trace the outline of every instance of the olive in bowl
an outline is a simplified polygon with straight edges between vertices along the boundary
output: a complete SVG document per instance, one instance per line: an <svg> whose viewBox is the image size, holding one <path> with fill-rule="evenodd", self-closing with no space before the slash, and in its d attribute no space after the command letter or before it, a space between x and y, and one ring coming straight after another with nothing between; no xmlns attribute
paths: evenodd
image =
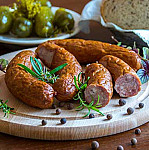
<svg viewBox="0 0 149 150"><path fill-rule="evenodd" d="M42 6L40 12L36 15L35 20L35 30L36 34L40 37L51 37L49 36L53 35L54 31L54 28L52 23L53 21L54 16L50 8L48 7Z"/></svg>
<svg viewBox="0 0 149 150"><path fill-rule="evenodd" d="M0 34L2 34L7 33L10 29L12 24L13 18L13 17L10 11L9 12L9 7L5 6L1 6L0 9Z"/></svg>
<svg viewBox="0 0 149 150"><path fill-rule="evenodd" d="M23 17L19 17L15 19L11 30L12 31L10 32L18 37L22 38L30 36L32 32L33 24L31 20L30 22L30 20Z"/></svg>
<svg viewBox="0 0 149 150"><path fill-rule="evenodd" d="M67 12L64 8L62 8L58 9L55 13L54 21L54 25L58 28L59 28L64 32L66 32L72 30L74 26L74 19L71 13Z"/></svg>

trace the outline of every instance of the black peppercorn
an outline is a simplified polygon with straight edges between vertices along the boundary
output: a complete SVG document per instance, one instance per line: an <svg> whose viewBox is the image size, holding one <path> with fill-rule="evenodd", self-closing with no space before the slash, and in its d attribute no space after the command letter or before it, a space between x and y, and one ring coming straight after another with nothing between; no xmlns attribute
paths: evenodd
<svg viewBox="0 0 149 150"><path fill-rule="evenodd" d="M98 149L99 147L99 143L96 141L92 141L91 146L92 149Z"/></svg>
<svg viewBox="0 0 149 150"><path fill-rule="evenodd" d="M141 134L141 131L138 127L135 131L135 134Z"/></svg>
<svg viewBox="0 0 149 150"><path fill-rule="evenodd" d="M59 109L56 109L56 113L57 115L61 114L61 109L57 108Z"/></svg>
<svg viewBox="0 0 149 150"><path fill-rule="evenodd" d="M136 138L132 138L131 143L132 145L136 145L137 143L137 139Z"/></svg>
<svg viewBox="0 0 149 150"><path fill-rule="evenodd" d="M89 118L95 118L95 115L91 113L89 116Z"/></svg>
<svg viewBox="0 0 149 150"><path fill-rule="evenodd" d="M47 121L46 120L42 120L42 124L43 126L47 124Z"/></svg>
<svg viewBox="0 0 149 150"><path fill-rule="evenodd" d="M124 99L120 99L119 101L119 105L122 106L123 106L127 103L126 102Z"/></svg>
<svg viewBox="0 0 149 150"><path fill-rule="evenodd" d="M119 145L117 148L117 150L124 150L123 146Z"/></svg>
<svg viewBox="0 0 149 150"><path fill-rule="evenodd" d="M133 108L129 107L127 110L127 112L129 115L133 114L134 110Z"/></svg>
<svg viewBox="0 0 149 150"><path fill-rule="evenodd" d="M55 109L56 107L56 105L54 104L52 104L52 108Z"/></svg>
<svg viewBox="0 0 149 150"><path fill-rule="evenodd" d="M60 120L61 124L65 124L67 120L65 119L67 118L63 118Z"/></svg>
<svg viewBox="0 0 149 150"><path fill-rule="evenodd" d="M59 102L59 107L64 107L65 103L63 102Z"/></svg>
<svg viewBox="0 0 149 150"><path fill-rule="evenodd" d="M144 103L139 103L139 108L143 108L144 107Z"/></svg>
<svg viewBox="0 0 149 150"><path fill-rule="evenodd" d="M68 111L69 110L72 110L74 107L75 106L71 103L70 102L67 106Z"/></svg>
<svg viewBox="0 0 149 150"><path fill-rule="evenodd" d="M112 119L112 114L107 114L107 118L108 120Z"/></svg>

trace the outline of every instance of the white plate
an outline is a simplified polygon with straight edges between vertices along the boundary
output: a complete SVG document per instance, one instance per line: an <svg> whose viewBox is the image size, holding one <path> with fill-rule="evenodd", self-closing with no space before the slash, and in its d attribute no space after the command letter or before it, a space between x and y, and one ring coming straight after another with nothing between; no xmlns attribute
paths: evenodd
<svg viewBox="0 0 149 150"><path fill-rule="evenodd" d="M69 34L63 33L64 34L60 34L56 37L52 38L45 38L33 37L23 38L19 38L13 37L13 36L8 34L6 35L0 35L0 42L5 43L11 44L24 45L37 45L44 42L48 40L63 39L65 39L73 36L77 34L80 30L78 24L78 23L80 20L80 14L77 13L73 11L67 9L65 10L69 12L73 15L75 22L75 24L73 33ZM54 14L56 10L60 8L58 7L52 7L52 11Z"/></svg>

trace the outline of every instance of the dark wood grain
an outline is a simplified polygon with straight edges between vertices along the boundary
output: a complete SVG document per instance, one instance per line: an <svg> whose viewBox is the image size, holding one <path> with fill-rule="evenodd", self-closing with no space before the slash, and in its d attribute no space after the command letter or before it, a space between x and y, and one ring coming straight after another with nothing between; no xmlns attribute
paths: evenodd
<svg viewBox="0 0 149 150"><path fill-rule="evenodd" d="M116 150L118 145L122 145L125 149L126 150L149 150L149 123L146 124L141 126L140 128L142 131L141 135L138 136L134 134L134 129L126 132L111 136L99 138L97 139L84 140L74 141L47 141L37 140L27 139L19 137L15 137L7 134L0 133L0 150L53 150L91 150L90 146L92 141L95 140L99 142L100 144L100 150ZM113 43L111 39L111 32L100 25L97 22L91 21L90 24L91 31L90 34L85 34L81 32L72 38L79 38L86 39L99 40L101 41ZM82 10L85 5L90 0L51 0L52 4L55 6L63 7L76 11L76 12L81 13ZM4 44L0 43L0 55L13 51L26 48L28 47L26 47L14 45ZM0 0L0 5L6 5L11 3L15 1L16 0ZM130 141L133 137L137 138L138 142L136 146L131 146Z"/></svg>

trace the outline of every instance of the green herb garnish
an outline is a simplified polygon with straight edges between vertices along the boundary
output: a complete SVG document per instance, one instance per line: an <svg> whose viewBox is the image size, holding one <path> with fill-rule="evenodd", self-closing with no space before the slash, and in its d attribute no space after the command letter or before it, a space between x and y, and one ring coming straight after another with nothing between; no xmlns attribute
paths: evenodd
<svg viewBox="0 0 149 150"><path fill-rule="evenodd" d="M57 79L59 78L58 75L55 75L56 72L64 68L67 64L67 63L61 65L54 69L50 71L48 71L48 69L44 66L43 68L39 60L36 58L33 59L33 57L30 57L30 61L32 66L34 70L35 71L33 71L24 65L22 64L17 64L24 69L26 71L31 74L31 75L39 80L44 81L44 82L54 84Z"/></svg>
<svg viewBox="0 0 149 150"><path fill-rule="evenodd" d="M11 114L16 114L10 110L14 110L15 109L10 107L6 104L8 101L7 99L4 103L3 100L0 100L0 110L1 108L4 113L4 117L8 116L7 117L8 119L10 113Z"/></svg>
<svg viewBox="0 0 149 150"><path fill-rule="evenodd" d="M120 42L117 40L112 36L112 38L116 43L117 41L117 45L131 50L138 54L141 58L141 63L143 67L143 69L139 69L137 72L138 77L139 77L142 84L143 84L149 81L149 48L147 47L143 47L142 49L143 55L141 56L140 52L141 52L139 48L136 47L136 45L135 41L133 47L121 44L123 43L121 42Z"/></svg>
<svg viewBox="0 0 149 150"><path fill-rule="evenodd" d="M6 73L5 70L8 64L8 60L2 59L0 59L0 70L5 73Z"/></svg>
<svg viewBox="0 0 149 150"><path fill-rule="evenodd" d="M99 113L104 116L104 114L98 109L96 108L99 108L103 105L99 105L99 101L100 97L98 94L98 99L96 103L97 104L94 104L94 100L92 96L90 97L92 97L92 101L88 104L84 99L84 90L85 90L87 86L87 82L89 81L90 77L88 77L86 81L83 83L80 81L80 77L82 73L82 72L78 75L78 79L75 75L74 77L74 81L75 85L78 90L78 92L73 98L74 100L79 101L80 105L76 108L76 111L80 111L84 109L85 108L89 109L88 110L88 113L82 117L86 117L89 116L91 110L93 110ZM77 80L79 84L79 85L78 87Z"/></svg>

